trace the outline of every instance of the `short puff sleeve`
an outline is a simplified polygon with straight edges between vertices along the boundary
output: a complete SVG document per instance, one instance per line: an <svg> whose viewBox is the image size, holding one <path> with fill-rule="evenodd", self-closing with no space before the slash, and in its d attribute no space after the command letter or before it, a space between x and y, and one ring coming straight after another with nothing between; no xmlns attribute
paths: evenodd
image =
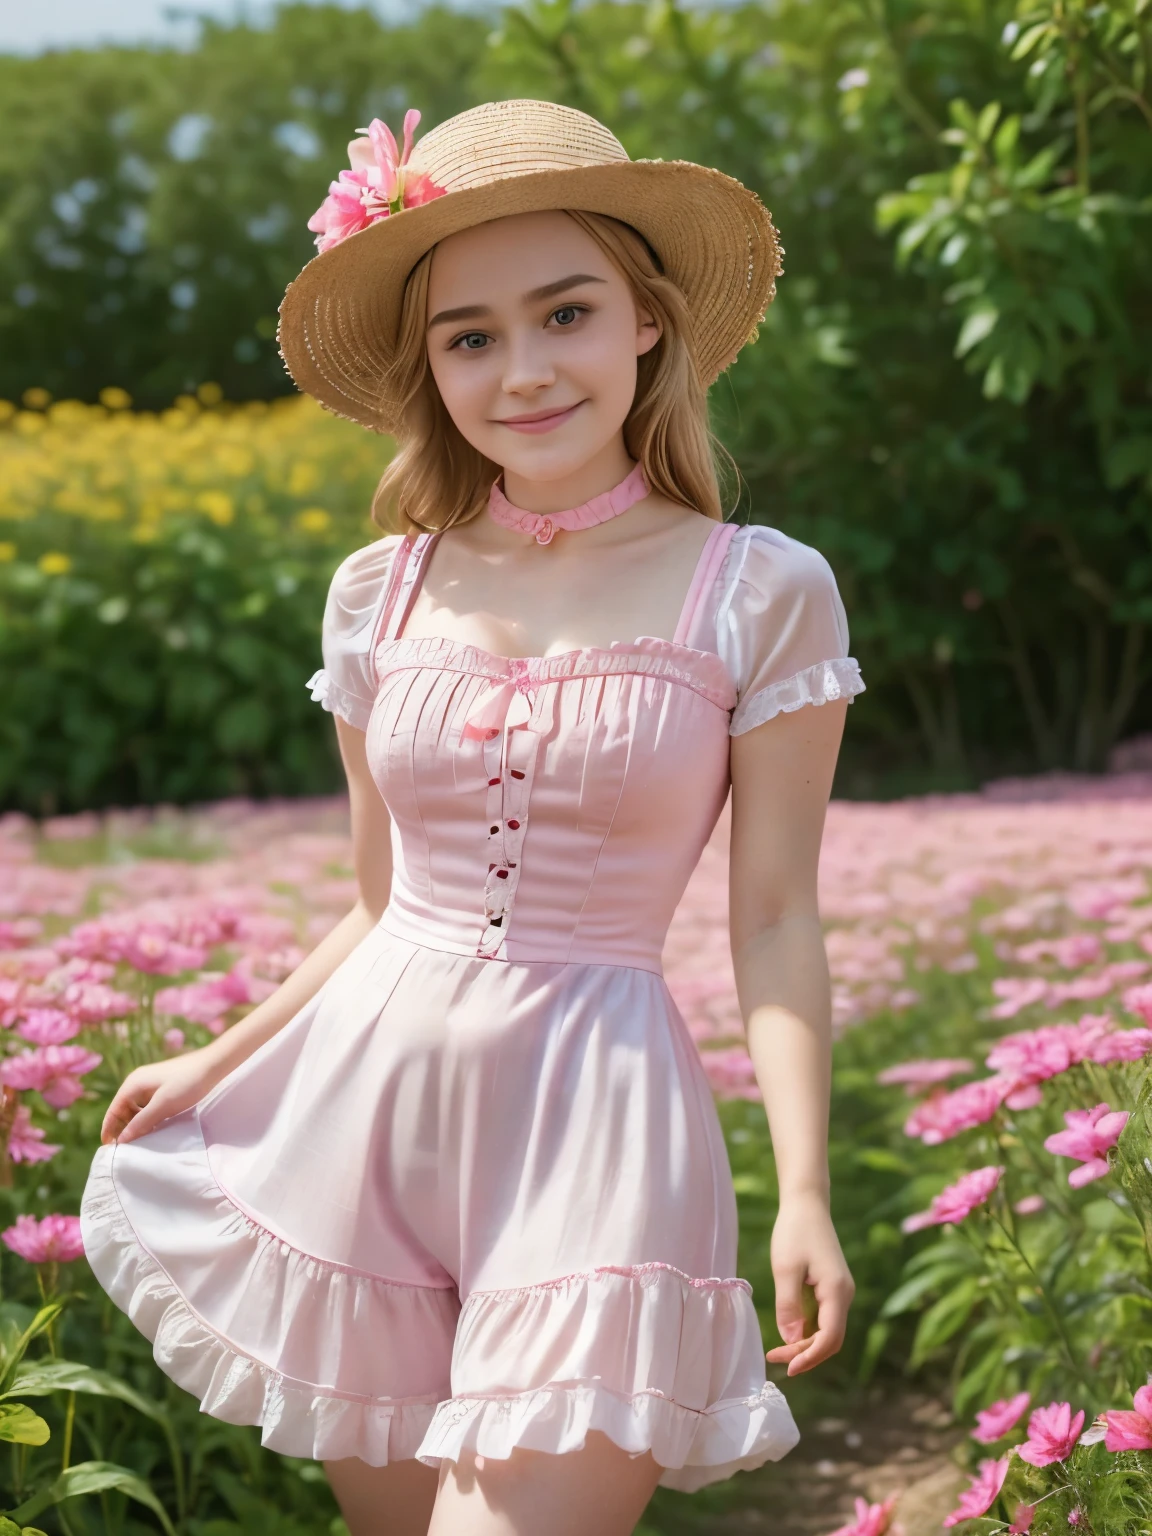
<svg viewBox="0 0 1152 1536"><path fill-rule="evenodd" d="M738 698L729 727L732 735L742 734L780 714L842 698L850 700L865 689L857 661L848 655L848 631L845 613L830 565L816 550L766 526L746 526L735 533L722 574L722 592L717 613L717 649L737 687Z"/></svg>
<svg viewBox="0 0 1152 1536"><path fill-rule="evenodd" d="M322 651L324 666L308 680L313 699L357 729L366 730L377 691L371 648L377 629L392 562L403 538L391 535L352 553L337 569L330 584L322 625Z"/></svg>

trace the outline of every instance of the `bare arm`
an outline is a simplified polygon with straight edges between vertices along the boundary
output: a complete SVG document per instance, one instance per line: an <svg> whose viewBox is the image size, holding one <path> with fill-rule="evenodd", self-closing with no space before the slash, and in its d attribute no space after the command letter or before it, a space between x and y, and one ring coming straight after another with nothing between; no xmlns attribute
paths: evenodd
<svg viewBox="0 0 1152 1536"><path fill-rule="evenodd" d="M128 1074L109 1107L102 1126L101 1142L130 1141L199 1101L207 1092L287 1024L318 991L379 920L388 899L391 882L390 818L368 769L364 733L337 719L337 732L349 788L354 862L359 891L357 903L272 995L210 1044L172 1059L142 1067Z"/></svg>
<svg viewBox="0 0 1152 1536"><path fill-rule="evenodd" d="M825 814L847 706L831 703L783 715L733 740L731 755L733 787L732 851L730 880L732 945L738 994L748 1033L749 1050L764 1099L777 1165L781 1204L771 1244L777 1295L777 1323L785 1345L769 1352L768 1360L789 1365L789 1376L811 1368L840 1349L854 1287L831 1222L827 1152L831 1049L830 987L817 900L817 868ZM813 1288L818 1311L817 1333L804 1337L804 1286Z"/></svg>

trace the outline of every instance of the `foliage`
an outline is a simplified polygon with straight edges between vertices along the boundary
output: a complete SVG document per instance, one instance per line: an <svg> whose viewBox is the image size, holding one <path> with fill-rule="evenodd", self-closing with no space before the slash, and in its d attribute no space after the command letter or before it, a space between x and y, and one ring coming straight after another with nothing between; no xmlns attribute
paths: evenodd
<svg viewBox="0 0 1152 1536"><path fill-rule="evenodd" d="M231 409L217 404L218 391L201 387L202 400L186 396L160 415L130 413L123 391L105 390L110 405L67 403L0 416L0 648L9 682L0 735L0 802L41 812L103 804L189 800L212 795L297 793L331 788L336 775L329 734L303 686L319 662L319 630L328 578L339 557L372 535L366 511L388 447L300 399Z"/></svg>
<svg viewBox="0 0 1152 1536"><path fill-rule="evenodd" d="M692 10L668 1L534 0L489 19L431 8L398 26L337 6L285 5L266 29L206 24L200 45L184 54L124 49L0 61L0 394L18 400L29 385L90 399L113 383L155 408L211 378L236 399L287 389L272 339L279 295L311 251L305 227L356 128L377 111L395 123L409 104L422 108L425 127L478 99L522 93L559 98L602 115L635 155L686 156L732 171L763 194L784 233L788 270L760 337L715 392L717 425L744 472L744 512L815 544L830 557L843 589L870 692L854 717L841 782L857 794L925 781L958 784L1019 767L1101 766L1118 738L1152 724L1148 627L1152 611L1152 424L1147 247L1152 140L1148 76L1152 23L1145 0L1098 6L1084 0L796 1Z"/></svg>

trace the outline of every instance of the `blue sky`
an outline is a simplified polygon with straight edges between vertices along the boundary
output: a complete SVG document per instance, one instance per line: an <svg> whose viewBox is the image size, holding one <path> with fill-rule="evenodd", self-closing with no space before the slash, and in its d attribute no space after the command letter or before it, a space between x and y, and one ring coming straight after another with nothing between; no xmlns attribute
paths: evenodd
<svg viewBox="0 0 1152 1536"><path fill-rule="evenodd" d="M185 42L195 30L194 16L202 13L229 19L241 8L237 0L151 0L26 0L0 0L0 52L35 53L47 48L94 45L105 41L134 42L145 40L160 42ZM371 0L374 9L393 12L406 9L405 0ZM250 1L244 8L256 18L268 12L265 0Z"/></svg>

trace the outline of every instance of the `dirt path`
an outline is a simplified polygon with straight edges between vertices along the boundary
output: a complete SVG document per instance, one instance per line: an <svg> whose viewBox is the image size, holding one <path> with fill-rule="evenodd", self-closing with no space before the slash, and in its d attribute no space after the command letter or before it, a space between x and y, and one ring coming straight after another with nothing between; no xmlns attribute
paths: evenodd
<svg viewBox="0 0 1152 1536"><path fill-rule="evenodd" d="M950 1425L948 1412L938 1401L920 1394L872 1388L839 1415L816 1418L806 1424L802 1443L781 1462L735 1479L720 1508L706 1493L691 1499L657 1499L642 1529L665 1536L824 1536L853 1519L853 1499L858 1496L877 1502L898 1492L901 1496L895 1514L906 1536L942 1536L941 1522L966 1480L949 1454L964 1434ZM699 1500L713 1506L692 1509Z"/></svg>

